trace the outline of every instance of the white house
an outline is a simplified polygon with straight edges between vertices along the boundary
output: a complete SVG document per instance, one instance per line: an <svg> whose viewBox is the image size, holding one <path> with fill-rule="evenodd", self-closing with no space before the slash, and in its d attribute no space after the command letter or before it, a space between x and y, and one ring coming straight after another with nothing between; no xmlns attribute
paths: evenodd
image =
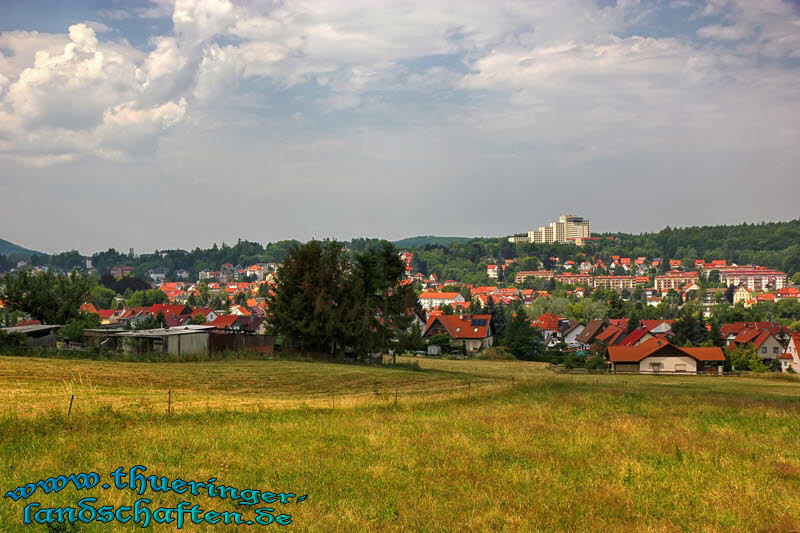
<svg viewBox="0 0 800 533"><path fill-rule="evenodd" d="M793 332L791 336L785 353L780 356L781 366L781 372L789 372L790 369L796 373L800 373L800 333Z"/></svg>
<svg viewBox="0 0 800 533"><path fill-rule="evenodd" d="M420 304L423 309L429 310L446 305L452 305L457 302L465 302L464 296L457 292L436 292L428 291L420 294L419 298Z"/></svg>

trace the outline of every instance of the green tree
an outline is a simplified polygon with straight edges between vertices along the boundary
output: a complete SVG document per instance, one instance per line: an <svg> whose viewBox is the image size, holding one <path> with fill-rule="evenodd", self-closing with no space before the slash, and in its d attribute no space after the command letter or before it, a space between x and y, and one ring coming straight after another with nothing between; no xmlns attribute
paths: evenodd
<svg viewBox="0 0 800 533"><path fill-rule="evenodd" d="M79 343L84 341L84 329L98 328L100 325L100 316L94 313L80 313L77 317L70 319L58 332L58 336L72 342Z"/></svg>
<svg viewBox="0 0 800 533"><path fill-rule="evenodd" d="M147 289L149 290L138 291L134 292L127 300L127 305L134 307L149 307L155 304L164 303L168 303L169 299L166 293L160 290L154 289Z"/></svg>
<svg viewBox="0 0 800 533"><path fill-rule="evenodd" d="M626 333L630 334L639 327L641 323L639 319L638 313L636 311L634 307L629 315L629 317L626 329Z"/></svg>
<svg viewBox="0 0 800 533"><path fill-rule="evenodd" d="M101 285L94 285L91 289L87 297L86 301L93 304L98 309L111 309L113 305L114 301L117 296L116 292L108 288Z"/></svg>
<svg viewBox="0 0 800 533"><path fill-rule="evenodd" d="M518 359L525 360L534 360L537 356L544 352L544 343L540 329L531 326L531 321L521 307L512 317L501 340L501 344L507 347Z"/></svg>
<svg viewBox="0 0 800 533"><path fill-rule="evenodd" d="M215 295L210 299L209 306L215 310L219 310L223 309L227 307L226 301L219 295Z"/></svg>
<svg viewBox="0 0 800 533"><path fill-rule="evenodd" d="M730 369L737 370L747 370L755 372L763 372L768 369L761 360L758 354L757 349L751 342L745 345L735 346L728 349L726 366L730 365Z"/></svg>
<svg viewBox="0 0 800 533"><path fill-rule="evenodd" d="M91 278L74 273L66 274L57 274L50 272L41 272L34 274L24 270L15 274L5 274L0 281L0 300L4 301L6 307L13 311L20 311L46 324L58 324L62 325L79 316L79 308L86 300L92 286Z"/></svg>
<svg viewBox="0 0 800 533"><path fill-rule="evenodd" d="M236 305L245 306L247 305L248 296L248 292L241 291L236 293L233 299L233 300Z"/></svg>
<svg viewBox="0 0 800 533"><path fill-rule="evenodd" d="M277 274L277 283L273 293L267 298L274 330L303 349L334 353L349 346L361 354L388 349L391 340L398 332L407 329L413 318L408 311L417 308L416 298L410 285L399 285L405 273L405 266L393 245L385 241L369 246L362 252L355 254L351 260L342 244L334 241L320 241L312 240L289 251Z"/></svg>
<svg viewBox="0 0 800 533"><path fill-rule="evenodd" d="M708 336L708 332L701 310L694 304L686 304L671 327L674 336L672 341L678 346L699 346L705 342Z"/></svg>

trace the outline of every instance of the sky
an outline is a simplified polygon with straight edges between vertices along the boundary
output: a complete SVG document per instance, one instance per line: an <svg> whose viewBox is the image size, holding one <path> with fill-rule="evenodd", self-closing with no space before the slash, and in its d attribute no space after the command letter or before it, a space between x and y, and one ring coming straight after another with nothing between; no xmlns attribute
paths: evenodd
<svg viewBox="0 0 800 533"><path fill-rule="evenodd" d="M0 0L0 238L44 252L185 248L249 239L264 243L285 239L376 237L395 239L413 235L500 236L529 231L571 212L591 219L593 231L637 233L678 226L795 219L800 211L800 2L787 0L167 0L38 0L34 2Z"/></svg>

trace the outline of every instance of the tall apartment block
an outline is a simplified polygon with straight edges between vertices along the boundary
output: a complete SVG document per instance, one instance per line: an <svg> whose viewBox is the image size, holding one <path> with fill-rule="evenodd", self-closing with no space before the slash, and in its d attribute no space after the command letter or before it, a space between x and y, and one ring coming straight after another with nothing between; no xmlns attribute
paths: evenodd
<svg viewBox="0 0 800 533"><path fill-rule="evenodd" d="M553 222L534 231L529 231L527 237L510 237L508 241L517 243L521 242L534 243L564 243L571 242L577 244L582 244L582 239L591 238L590 221L580 216L569 214L560 215L558 222Z"/></svg>

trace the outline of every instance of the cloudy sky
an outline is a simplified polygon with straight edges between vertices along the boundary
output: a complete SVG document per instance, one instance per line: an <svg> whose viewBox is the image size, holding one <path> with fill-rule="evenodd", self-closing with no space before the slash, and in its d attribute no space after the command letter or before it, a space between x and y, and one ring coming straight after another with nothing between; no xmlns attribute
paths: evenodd
<svg viewBox="0 0 800 533"><path fill-rule="evenodd" d="M42 251L188 248L244 238L265 242L289 238L374 236L393 238L422 234L491 236L526 231L569 211L589 217L596 231L647 231L672 226L797 218L800 208L800 2L785 0L266 0L0 1L0 237Z"/></svg>

